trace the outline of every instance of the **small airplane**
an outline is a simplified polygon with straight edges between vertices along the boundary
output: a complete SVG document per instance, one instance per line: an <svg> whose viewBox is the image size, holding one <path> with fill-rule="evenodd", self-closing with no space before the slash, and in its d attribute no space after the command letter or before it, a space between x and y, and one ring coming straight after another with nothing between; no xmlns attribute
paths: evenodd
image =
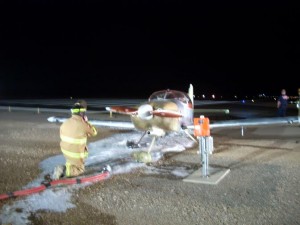
<svg viewBox="0 0 300 225"><path fill-rule="evenodd" d="M154 92L150 96L147 101L142 103L136 107L122 106L118 106L106 107L106 110L112 113L124 114L130 116L131 122L104 121L94 120L89 120L90 123L97 126L113 127L121 129L136 129L144 132L139 139L135 141L127 141L127 146L131 148L141 147L141 142L144 136L147 134L151 136L152 140L147 152L149 154L155 142L156 138L165 136L168 132L179 132L184 131L195 143L199 143L193 134L195 128L194 121L194 95L193 86L191 83L187 92L167 89ZM295 117L286 117L284 118L268 118L246 119L234 120L216 121L210 124L210 128L239 127L269 125L288 124L299 123L299 118ZM51 117L47 118L49 122L63 122L66 118Z"/></svg>
<svg viewBox="0 0 300 225"><path fill-rule="evenodd" d="M190 134L187 127L193 124L194 112L193 95L193 87L191 84L187 93L181 91L169 89L153 92L148 99L148 101L141 104L137 107L118 106L106 107L106 110L110 112L129 115L134 126L138 130L143 131L141 138L137 142L133 141L128 141L126 146L133 148L138 147L143 137L147 134L153 137L149 150L150 151L157 137L163 137L169 132L178 132L182 130L193 140L197 142Z"/></svg>

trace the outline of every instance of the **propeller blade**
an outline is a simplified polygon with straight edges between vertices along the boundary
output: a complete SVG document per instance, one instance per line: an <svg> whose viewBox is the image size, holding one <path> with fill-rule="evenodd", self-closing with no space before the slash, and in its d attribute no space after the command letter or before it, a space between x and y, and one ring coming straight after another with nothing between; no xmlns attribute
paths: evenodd
<svg viewBox="0 0 300 225"><path fill-rule="evenodd" d="M173 111L161 109L158 109L152 112L153 115L163 117L178 118L184 116L179 112Z"/></svg>

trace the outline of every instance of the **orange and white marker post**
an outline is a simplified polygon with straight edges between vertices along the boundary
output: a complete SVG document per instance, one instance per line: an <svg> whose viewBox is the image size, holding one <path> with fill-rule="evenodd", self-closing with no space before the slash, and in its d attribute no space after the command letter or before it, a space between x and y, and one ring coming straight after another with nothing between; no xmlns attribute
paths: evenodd
<svg viewBox="0 0 300 225"><path fill-rule="evenodd" d="M202 171L202 175L203 177L207 177L209 176L208 171L209 167L208 169L209 160L208 155L212 146L210 146L211 142L210 141L210 135L209 118L205 118L202 114L199 118L194 118L194 135L197 136L197 137L199 141L199 152L201 152Z"/></svg>

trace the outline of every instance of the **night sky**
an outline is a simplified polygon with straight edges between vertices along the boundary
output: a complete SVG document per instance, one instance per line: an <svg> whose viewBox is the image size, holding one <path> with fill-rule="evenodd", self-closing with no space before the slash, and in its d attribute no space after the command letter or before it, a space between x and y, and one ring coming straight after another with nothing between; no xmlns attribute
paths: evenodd
<svg viewBox="0 0 300 225"><path fill-rule="evenodd" d="M300 87L300 61L299 8L286 1L224 1L150 0L66 1L30 0L0 2L0 98L65 98L71 96L81 98L125 98L129 97L146 98L154 91L168 88L187 91L190 83L194 85L195 94L238 95L257 95L263 93L269 95L279 95L282 88L286 88L289 95L297 95Z"/></svg>

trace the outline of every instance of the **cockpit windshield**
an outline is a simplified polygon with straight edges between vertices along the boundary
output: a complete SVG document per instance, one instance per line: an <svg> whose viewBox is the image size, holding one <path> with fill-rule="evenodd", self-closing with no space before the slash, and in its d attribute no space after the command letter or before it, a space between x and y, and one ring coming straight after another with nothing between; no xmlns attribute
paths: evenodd
<svg viewBox="0 0 300 225"><path fill-rule="evenodd" d="M173 99L178 100L186 104L191 103L191 99L189 97L186 93L174 90L171 90L167 89L169 90L164 90L155 92L149 97L149 101L158 100L168 100Z"/></svg>

